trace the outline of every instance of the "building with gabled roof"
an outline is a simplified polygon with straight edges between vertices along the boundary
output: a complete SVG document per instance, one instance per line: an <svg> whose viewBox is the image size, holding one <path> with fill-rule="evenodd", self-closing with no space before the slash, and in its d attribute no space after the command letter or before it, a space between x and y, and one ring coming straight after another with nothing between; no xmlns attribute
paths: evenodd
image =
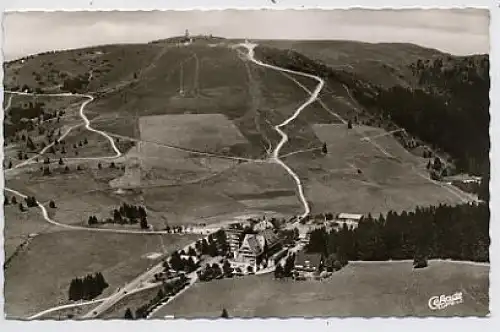
<svg viewBox="0 0 500 332"><path fill-rule="evenodd" d="M235 255L235 262L242 263L253 266L255 269L262 260L266 260L268 256L270 256L281 248L282 238L273 229L267 229L257 234L246 234L239 249L238 250Z"/></svg>
<svg viewBox="0 0 500 332"><path fill-rule="evenodd" d="M319 274L321 271L322 259L322 255L318 253L306 253L303 251L299 251L295 257L294 268L293 273L295 278L301 279L314 276L314 274Z"/></svg>
<svg viewBox="0 0 500 332"><path fill-rule="evenodd" d="M269 250L277 244L281 242L281 238L280 238L279 234L272 229L267 229L259 233L264 239L265 243L265 246L266 244Z"/></svg>
<svg viewBox="0 0 500 332"><path fill-rule="evenodd" d="M242 242L241 238L244 232L244 227L239 223L234 223L228 226L225 230L230 251L233 253L237 252Z"/></svg>
<svg viewBox="0 0 500 332"><path fill-rule="evenodd" d="M243 261L253 266L257 264L257 258L264 252L265 240L262 235L250 234L246 234L239 249L237 253L237 261Z"/></svg>

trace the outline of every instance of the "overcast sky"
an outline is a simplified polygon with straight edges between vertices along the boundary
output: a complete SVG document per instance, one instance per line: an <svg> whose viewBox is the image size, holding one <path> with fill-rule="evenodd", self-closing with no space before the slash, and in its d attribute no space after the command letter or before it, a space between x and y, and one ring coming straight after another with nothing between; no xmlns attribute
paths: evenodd
<svg viewBox="0 0 500 332"><path fill-rule="evenodd" d="M187 29L193 34L210 34L230 38L281 39L335 39L356 40L368 42L407 42L437 49L454 54L489 53L489 15L487 10L471 9L442 10L304 10L208 11L90 12L7 12L3 18L4 38L4 56L6 60L49 50L75 48L94 45L117 43L134 43L180 35Z"/></svg>

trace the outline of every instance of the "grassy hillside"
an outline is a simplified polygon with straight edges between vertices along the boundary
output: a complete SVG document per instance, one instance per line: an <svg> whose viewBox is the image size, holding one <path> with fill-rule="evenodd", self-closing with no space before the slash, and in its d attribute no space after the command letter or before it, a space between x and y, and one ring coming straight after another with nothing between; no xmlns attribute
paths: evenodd
<svg viewBox="0 0 500 332"><path fill-rule="evenodd" d="M388 87L396 85L411 86L415 84L416 80L411 77L411 70L406 66L421 59L432 59L444 55L439 51L411 44L399 43L368 43L338 40L336 41L324 41L320 40L300 41L290 40L268 41L263 40L259 42L263 45L279 49L290 50L303 54L313 60L323 63L331 68L343 70L354 73L364 80L380 85Z"/></svg>
<svg viewBox="0 0 500 332"><path fill-rule="evenodd" d="M288 118L308 97L307 90L315 89L316 81L296 75L288 75L244 61L242 52L228 47L233 41L216 38L195 37L194 43L188 46L177 45L182 38L161 40L145 44L99 46L83 49L47 53L6 63L6 87L52 92L69 90L94 93L95 100L87 106L86 112L96 128L121 137L121 144L133 145L131 139L142 140L142 146L133 151L135 157L146 158L170 154L170 146L242 158L264 158L281 138L272 127ZM339 117L360 124L382 128L388 131L403 127L408 131L394 136L409 151L422 158L422 146L428 146L452 156L461 171L485 170L484 155L488 151L487 122L483 98L487 89L483 71L473 71L477 68L487 68L487 58L471 62L468 58L455 58L437 51L408 44L372 44L342 41L260 41L256 56L267 62L288 68L314 73L327 79L320 96L322 100L314 102L295 120L285 128L290 139L281 151L283 155L309 149L317 149L325 140L318 136L312 125L335 125L340 123ZM24 137L28 137L36 143L35 151L43 146L44 134L15 115L29 113L13 108L7 114L7 129L14 145L9 153L14 160L19 147L28 153ZM237 139L220 139L222 123L207 122L203 127L196 126L196 121L180 121L175 130L187 134L182 141L163 130L163 125L152 131L140 125L147 117L168 125L177 116L193 116L197 114L213 119L225 119ZM110 149L109 143L98 144L99 135L90 135L81 127L67 137L73 148L69 149L70 156L77 155L74 146L87 139L91 141L78 152L78 156L98 156ZM150 179L171 178L176 167L169 164L168 169L159 169L156 161L146 172ZM51 125L50 132L62 124L78 123L77 99L73 111ZM51 114L64 107L48 98L37 112ZM449 74L461 72L466 68L468 74L459 81ZM197 181L204 172L193 172L187 178ZM197 142L189 137L196 131L204 139ZM296 166L306 182L312 172L302 173L302 166ZM298 156L299 165L310 159L309 155ZM425 166L426 160L412 160L412 165ZM17 96L13 100L13 107L26 98ZM55 158L64 157L56 146ZM204 161L199 170L210 167ZM473 113L475 105L481 105L477 113ZM319 162L321 168L327 167L324 162ZM322 159L320 154L312 153L317 158Z"/></svg>
<svg viewBox="0 0 500 332"><path fill-rule="evenodd" d="M456 165L458 171L486 175L489 171L488 161L489 141L488 131L489 125L489 61L487 55L456 57L413 45L399 44L355 44L343 42L315 42L291 43L290 46L301 51L285 50L277 50L273 41L257 49L258 56L265 61L287 68L313 73L326 79L329 89L338 96L345 98L346 92L351 102L355 102L361 107L352 109L349 118L353 121L383 127L388 130L398 127L405 128L410 135L399 135L402 143L408 148L413 149L426 145L444 155L449 155ZM338 66L342 57L350 66ZM377 59L378 65L371 65L372 56ZM276 42L278 46L284 48L287 44L283 42ZM386 76L377 75L383 67L382 73ZM347 57L353 61L348 63Z"/></svg>

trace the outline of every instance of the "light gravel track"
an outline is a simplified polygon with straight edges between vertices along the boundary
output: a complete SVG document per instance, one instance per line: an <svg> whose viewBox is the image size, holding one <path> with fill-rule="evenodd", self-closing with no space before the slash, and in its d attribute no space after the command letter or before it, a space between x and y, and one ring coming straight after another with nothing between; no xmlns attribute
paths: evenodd
<svg viewBox="0 0 500 332"><path fill-rule="evenodd" d="M248 52L247 55L248 59L257 65L278 71L290 74L294 74L313 79L317 81L318 83L314 91L310 93L310 97L301 105L300 105L290 117L281 123L273 127L280 134L281 139L273 151L272 154L271 160L284 168L292 177L296 183L300 199L304 209L304 211L300 217L302 219L308 216L310 212L310 207L305 196L301 181L297 174L286 164L280 159L279 152L288 140L288 136L282 129L296 119L305 108L314 102L317 98L324 85L324 80L317 76L280 67L264 63L264 62L255 59L255 55L254 50L257 45L247 42L238 45L246 48Z"/></svg>

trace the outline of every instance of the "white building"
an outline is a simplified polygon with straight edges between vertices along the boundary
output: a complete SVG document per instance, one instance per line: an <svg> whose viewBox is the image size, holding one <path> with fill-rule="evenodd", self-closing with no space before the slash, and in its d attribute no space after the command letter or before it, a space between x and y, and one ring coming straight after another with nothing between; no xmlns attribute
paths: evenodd
<svg viewBox="0 0 500 332"><path fill-rule="evenodd" d="M363 219L364 215L362 214L343 213L339 213L336 218L335 223L336 221L339 227L343 227L345 223L348 228L356 228L361 220Z"/></svg>
<svg viewBox="0 0 500 332"><path fill-rule="evenodd" d="M253 229L258 232L265 231L263 230L270 229L274 229L274 225L269 221L265 219L261 221L254 225Z"/></svg>
<svg viewBox="0 0 500 332"><path fill-rule="evenodd" d="M257 234L246 234L239 249L235 254L234 260L230 261L232 267L241 266L251 266L255 272L257 267L268 254L271 255L281 248L280 245L282 240L276 233L268 229Z"/></svg>

